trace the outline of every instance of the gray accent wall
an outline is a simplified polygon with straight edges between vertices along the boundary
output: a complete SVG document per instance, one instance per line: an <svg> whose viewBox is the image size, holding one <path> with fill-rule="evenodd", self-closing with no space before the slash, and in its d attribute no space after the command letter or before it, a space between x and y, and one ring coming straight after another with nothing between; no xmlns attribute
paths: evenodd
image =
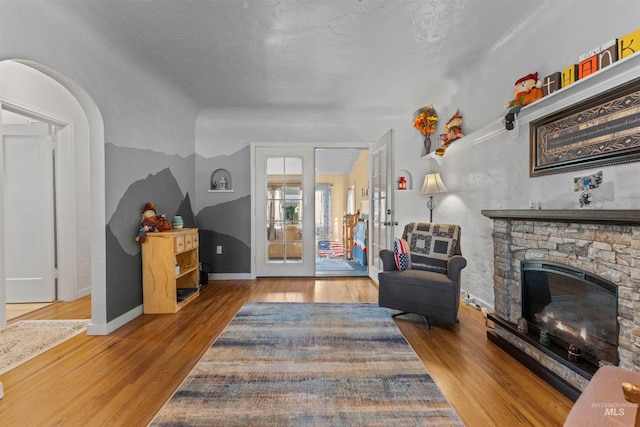
<svg viewBox="0 0 640 427"><path fill-rule="evenodd" d="M166 154L153 149L148 149L121 147L111 143L105 143L105 162L111 166L106 172L107 185L105 190L107 222L113 221L122 198L126 191L131 191L130 187L132 183L144 181L151 174L156 174L167 168L171 170L173 185L178 185L184 193L194 193L194 154L186 157L175 154ZM162 207L158 206L158 213L164 213L174 215L179 205L175 204ZM118 239L122 241L123 236L117 235Z"/></svg>
<svg viewBox="0 0 640 427"><path fill-rule="evenodd" d="M129 254L120 246L118 241L112 231L110 226L106 226L107 266L107 282L109 285L106 290L107 310L107 319L111 321L141 305L143 301L142 292L142 281L141 258L140 252L134 255Z"/></svg>
<svg viewBox="0 0 640 427"><path fill-rule="evenodd" d="M250 259L251 245L250 146L246 145L239 150L228 155L223 155L207 158L197 155L195 159L196 170L197 208L196 222L200 231L200 261L211 265L213 273L251 273ZM226 170L231 174L233 192L210 192L211 174L221 168ZM216 253L217 246L222 246L222 254Z"/></svg>
<svg viewBox="0 0 640 427"><path fill-rule="evenodd" d="M197 221L200 231L200 261L209 264L213 269L214 273L251 273L250 256L251 248L250 244L251 236L251 217L250 210L251 206L250 195L239 199L209 207L199 212L197 216ZM222 246L223 250L221 255L216 253L216 246Z"/></svg>
<svg viewBox="0 0 640 427"><path fill-rule="evenodd" d="M169 221L178 213L184 217L186 227L195 227L194 215L190 205L189 194L184 196L171 169L166 168L155 174L149 174L145 179L133 182L127 189L121 198L106 228L107 262L107 281L109 285L107 289L107 320L112 320L126 313L142 304L141 244L135 241L141 220L141 215L147 202L152 202L156 206L157 214L166 214Z"/></svg>

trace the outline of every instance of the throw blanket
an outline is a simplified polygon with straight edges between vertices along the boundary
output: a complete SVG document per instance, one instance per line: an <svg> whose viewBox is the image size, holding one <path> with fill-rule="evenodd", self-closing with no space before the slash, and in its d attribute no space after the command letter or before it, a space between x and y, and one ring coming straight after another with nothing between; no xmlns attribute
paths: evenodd
<svg viewBox="0 0 640 427"><path fill-rule="evenodd" d="M354 232L354 240L353 257L363 266L367 266L367 251L366 246L367 230L366 221L359 221L356 226Z"/></svg>
<svg viewBox="0 0 640 427"><path fill-rule="evenodd" d="M451 224L439 224L419 222L414 222L406 225L404 230L403 237L408 243L410 248L412 269L418 269L446 273L447 269L447 260L456 253L459 253L458 244L460 233L460 226Z"/></svg>

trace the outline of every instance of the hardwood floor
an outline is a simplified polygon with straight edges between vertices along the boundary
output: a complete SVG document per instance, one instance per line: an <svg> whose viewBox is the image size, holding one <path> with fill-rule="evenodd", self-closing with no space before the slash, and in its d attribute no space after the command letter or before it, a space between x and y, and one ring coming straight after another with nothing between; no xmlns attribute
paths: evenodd
<svg viewBox="0 0 640 427"><path fill-rule="evenodd" d="M263 279L248 281L217 281L203 287L201 296L178 313L169 315L142 315L107 336L77 336L0 377L6 396L0 402L0 426L145 426L169 398L198 360L245 302L377 302L377 286L367 278L298 279ZM453 407L467 426L561 426L573 403L487 340L485 322L481 313L463 305L460 311L460 324L434 324L430 330L419 319L398 319L397 324ZM71 303L58 303L18 319L90 318L90 299L85 298Z"/></svg>
<svg viewBox="0 0 640 427"><path fill-rule="evenodd" d="M50 305L53 303L7 303L6 306L6 317L7 321L9 321L45 307Z"/></svg>

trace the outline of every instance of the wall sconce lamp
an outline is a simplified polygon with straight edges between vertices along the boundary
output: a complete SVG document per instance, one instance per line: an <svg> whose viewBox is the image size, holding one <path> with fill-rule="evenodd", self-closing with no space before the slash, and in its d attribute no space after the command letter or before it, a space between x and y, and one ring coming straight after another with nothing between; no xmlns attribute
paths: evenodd
<svg viewBox="0 0 640 427"><path fill-rule="evenodd" d="M428 172L425 177L420 193L429 195L429 199L427 203L427 207L430 212L430 222L433 222L433 210L436 206L433 196L433 194L437 194L449 192L448 191L441 178L439 173Z"/></svg>

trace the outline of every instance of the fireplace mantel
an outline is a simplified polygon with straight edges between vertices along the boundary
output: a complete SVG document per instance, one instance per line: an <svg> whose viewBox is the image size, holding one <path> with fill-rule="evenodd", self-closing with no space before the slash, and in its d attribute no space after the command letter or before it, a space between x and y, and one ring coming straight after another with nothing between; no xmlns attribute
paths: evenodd
<svg viewBox="0 0 640 427"><path fill-rule="evenodd" d="M524 220L552 222L595 223L600 224L623 225L640 224L640 210L611 210L589 209L542 209L538 210L532 209L508 209L504 210L482 210L481 214L491 219Z"/></svg>

